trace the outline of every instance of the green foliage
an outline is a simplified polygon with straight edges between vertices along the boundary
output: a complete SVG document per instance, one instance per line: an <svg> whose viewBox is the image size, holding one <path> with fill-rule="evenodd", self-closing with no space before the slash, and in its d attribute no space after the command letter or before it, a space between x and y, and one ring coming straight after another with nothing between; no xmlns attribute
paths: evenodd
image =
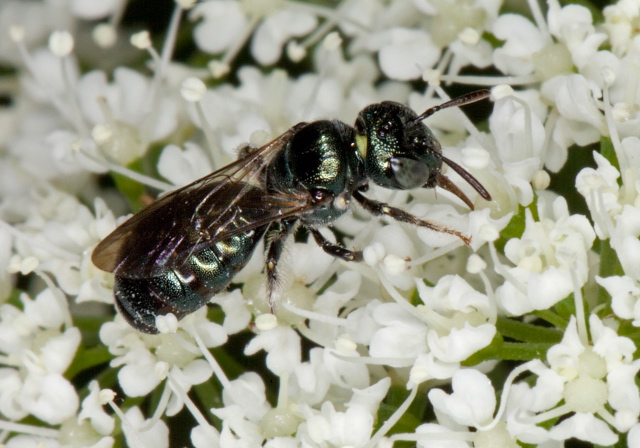
<svg viewBox="0 0 640 448"><path fill-rule="evenodd" d="M576 315L576 311L575 300L574 294L572 293L564 299L558 302L554 305L553 309L557 314L568 322L571 317ZM588 306L585 302L584 309L588 311ZM566 328L566 324L565 327L560 328Z"/></svg>
<svg viewBox="0 0 640 448"><path fill-rule="evenodd" d="M597 249L600 254L600 263L598 275L604 278L614 276L621 276L625 275L624 271L616 252L610 245L610 240L597 240ZM598 286L598 292L597 303L598 305L602 304L607 305L611 303L611 297L605 288L599 285Z"/></svg>
<svg viewBox="0 0 640 448"><path fill-rule="evenodd" d="M499 333L504 337L524 342L539 343L559 343L563 337L563 332L555 328L545 327L538 325L511 318L503 317L499 317L496 323L496 327Z"/></svg>
<svg viewBox="0 0 640 448"><path fill-rule="evenodd" d="M530 211L534 220L537 221L539 220L536 204L536 197L534 200L528 207L519 206L518 212L514 214L505 228L501 231L499 240L495 244L498 251L503 252L506 244L511 238L521 238L526 228L526 210Z"/></svg>
<svg viewBox="0 0 640 448"><path fill-rule="evenodd" d="M609 137L602 136L600 140L600 154L608 161L620 172L619 162L617 158L617 154L615 153L615 149L611 140ZM620 178L618 182L621 182Z"/></svg>
<svg viewBox="0 0 640 448"><path fill-rule="evenodd" d="M498 332L496 332L490 344L475 353L465 360L461 364L468 367L476 365L484 361L492 359L500 359L500 353L502 349L504 342L502 335Z"/></svg>
<svg viewBox="0 0 640 448"><path fill-rule="evenodd" d="M425 415L428 405L428 398L426 393L419 391L411 405L407 411L391 429L388 434L410 433L415 431L416 428L424 422ZM378 430L389 418L399 406L400 407L407 398L410 392L404 385L392 385L389 390L385 399L381 404L378 410L377 419L374 432ZM395 446L403 446L397 444Z"/></svg>
<svg viewBox="0 0 640 448"><path fill-rule="evenodd" d="M145 187L138 182L118 173L112 172L111 175L117 188L123 195L126 198L134 212L140 210L143 206L141 199L145 193ZM126 167L137 172L142 172L142 160L136 160Z"/></svg>
<svg viewBox="0 0 640 448"><path fill-rule="evenodd" d="M81 372L96 367L98 367L110 361L114 357L109 352L107 346L98 346L91 348L85 348L80 346L72 363L65 373L65 378L72 379Z"/></svg>

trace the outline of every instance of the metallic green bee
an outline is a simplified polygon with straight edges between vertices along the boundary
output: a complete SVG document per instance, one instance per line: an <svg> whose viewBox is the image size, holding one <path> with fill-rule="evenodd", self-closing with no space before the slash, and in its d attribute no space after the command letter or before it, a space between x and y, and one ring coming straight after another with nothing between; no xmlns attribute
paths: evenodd
<svg viewBox="0 0 640 448"><path fill-rule="evenodd" d="M297 124L262 148L243 147L238 160L189 185L166 195L118 227L94 249L92 260L98 268L115 274L115 297L118 308L128 322L143 333L158 333L155 316L173 313L179 319L205 305L212 296L227 287L235 275L246 265L259 241L266 235L266 270L270 295L277 282L277 266L286 241L299 226L306 227L315 240L327 254L349 261L363 261L362 252L350 250L328 241L317 229L328 225L348 211L353 199L373 215L384 215L399 221L455 235L468 244L469 239L456 231L419 218L392 206L369 199L365 194L370 181L388 189L443 188L457 195L473 210L473 205L460 189L441 173L442 163L447 164L464 179L486 200L492 199L485 188L467 171L442 155L441 146L423 120L441 109L468 104L488 97L489 91L483 90L466 95L429 109L420 115L402 104L388 101L371 105L360 111L354 127L336 120L323 120Z"/></svg>

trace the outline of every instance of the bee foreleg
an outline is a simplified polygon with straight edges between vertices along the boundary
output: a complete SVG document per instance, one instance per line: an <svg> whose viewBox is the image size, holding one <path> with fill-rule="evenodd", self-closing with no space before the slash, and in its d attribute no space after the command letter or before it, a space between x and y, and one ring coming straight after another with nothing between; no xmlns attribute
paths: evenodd
<svg viewBox="0 0 640 448"><path fill-rule="evenodd" d="M463 235L457 231L436 223L421 219L401 209L388 205L388 204L375 201L364 196L361 192L356 190L352 195L362 206L366 210L374 216L388 216L394 220L430 229L435 231L454 235L461 239L466 244L470 244L470 238Z"/></svg>

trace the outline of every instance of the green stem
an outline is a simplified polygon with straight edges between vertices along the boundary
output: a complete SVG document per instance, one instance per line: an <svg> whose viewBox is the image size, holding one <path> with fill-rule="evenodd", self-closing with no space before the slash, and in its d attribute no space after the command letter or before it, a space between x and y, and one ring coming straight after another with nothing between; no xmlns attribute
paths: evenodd
<svg viewBox="0 0 640 448"><path fill-rule="evenodd" d="M532 314L542 319L556 327L563 330L568 326L568 321L557 314L549 310L539 310L532 313Z"/></svg>
<svg viewBox="0 0 640 448"><path fill-rule="evenodd" d="M534 359L538 359L543 360L546 356L547 350L556 344L546 343L524 343L504 342L501 347L496 356L496 359L515 361L526 361Z"/></svg>
<svg viewBox="0 0 640 448"><path fill-rule="evenodd" d="M497 330L505 337L525 342L540 343L557 343L561 341L563 332L553 328L544 327L519 321L514 319L503 317L499 317L496 324Z"/></svg>

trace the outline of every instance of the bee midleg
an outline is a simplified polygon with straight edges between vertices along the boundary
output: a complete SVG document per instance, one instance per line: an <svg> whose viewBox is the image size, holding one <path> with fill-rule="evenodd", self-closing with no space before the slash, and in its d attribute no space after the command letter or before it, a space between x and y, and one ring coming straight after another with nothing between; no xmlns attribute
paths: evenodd
<svg viewBox="0 0 640 448"><path fill-rule="evenodd" d="M296 227L297 219L290 219L275 223L270 227L267 239L267 244L265 262L265 266L267 278L267 286L268 302L271 312L275 312L274 294L278 285L277 265L283 252L287 238L292 234Z"/></svg>
<svg viewBox="0 0 640 448"><path fill-rule="evenodd" d="M353 198L355 198L362 207L374 216L388 216L394 220L430 229L439 232L446 233L457 236L466 244L470 244L470 238L466 237L456 230L450 229L442 225L421 219L401 209L365 197L361 192L356 190L353 194Z"/></svg>
<svg viewBox="0 0 640 448"><path fill-rule="evenodd" d="M363 261L363 255L362 251L352 251L345 248L338 244L333 243L328 240L316 229L312 228L308 228L309 231L314 238L317 244L328 254L334 257L347 261L355 261L359 262Z"/></svg>

